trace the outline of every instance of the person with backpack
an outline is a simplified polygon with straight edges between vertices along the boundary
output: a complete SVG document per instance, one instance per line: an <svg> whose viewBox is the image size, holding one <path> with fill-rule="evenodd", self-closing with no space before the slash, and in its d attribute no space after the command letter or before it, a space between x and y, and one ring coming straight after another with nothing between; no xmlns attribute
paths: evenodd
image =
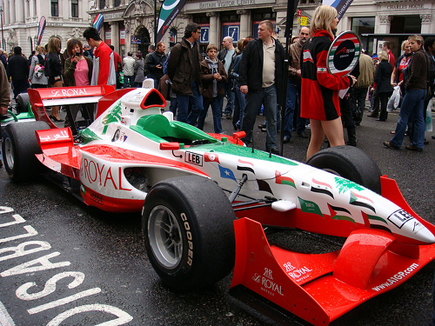
<svg viewBox="0 0 435 326"><path fill-rule="evenodd" d="M36 55L32 56L30 68L29 73L29 80L31 84L31 88L48 88L48 79L45 73L45 56L46 58L45 49L41 46L36 46Z"/></svg>

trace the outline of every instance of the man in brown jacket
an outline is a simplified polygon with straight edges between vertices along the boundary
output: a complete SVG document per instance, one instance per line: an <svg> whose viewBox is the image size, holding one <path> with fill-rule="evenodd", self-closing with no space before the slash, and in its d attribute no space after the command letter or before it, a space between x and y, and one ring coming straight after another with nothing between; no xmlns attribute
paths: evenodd
<svg viewBox="0 0 435 326"><path fill-rule="evenodd" d="M375 66L371 57L364 53L361 53L359 59L359 75L358 80L354 87L354 105L355 109L354 118L354 122L356 126L359 126L362 120L363 115L365 107L365 102L368 90L368 87L372 85L374 80Z"/></svg>
<svg viewBox="0 0 435 326"><path fill-rule="evenodd" d="M7 114L9 104L11 100L10 95L9 84L6 72L4 65L0 62L0 116Z"/></svg>
<svg viewBox="0 0 435 326"><path fill-rule="evenodd" d="M7 114L9 104L11 100L10 95L8 78L6 72L4 65L0 61L0 119L3 115ZM0 154L0 167L4 166L3 165ZM0 126L0 135L2 134L1 129L1 123ZM1 154L1 150L0 153Z"/></svg>
<svg viewBox="0 0 435 326"><path fill-rule="evenodd" d="M195 23L189 23L185 29L185 34L181 42L176 44L171 50L171 54L168 60L167 69L168 75L172 83L172 90L177 96L177 106L178 104L177 120L194 125L197 120L199 115L203 110L203 101L201 93L202 90L200 74L200 67L201 57L198 42L200 35L200 26ZM189 100L192 105L192 109L188 115Z"/></svg>

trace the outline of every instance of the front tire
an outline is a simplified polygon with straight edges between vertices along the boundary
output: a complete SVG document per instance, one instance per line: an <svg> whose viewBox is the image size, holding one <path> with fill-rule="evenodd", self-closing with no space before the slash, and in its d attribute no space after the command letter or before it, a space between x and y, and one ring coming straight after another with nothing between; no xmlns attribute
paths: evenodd
<svg viewBox="0 0 435 326"><path fill-rule="evenodd" d="M18 113L28 112L28 106L30 102L28 93L21 93L17 95L17 103L15 108Z"/></svg>
<svg viewBox="0 0 435 326"><path fill-rule="evenodd" d="M381 192L381 186L380 179L381 173L379 168L375 162L366 154L361 150L352 146L337 146L322 150L312 156L307 163L312 166L341 176L372 190L380 195Z"/></svg>
<svg viewBox="0 0 435 326"><path fill-rule="evenodd" d="M41 150L37 141L35 133L36 130L40 130L49 129L49 127L45 122L39 121L31 121L33 122L11 123L6 126L3 133L2 152L2 157L6 172L13 181L22 182L34 179L42 169L42 165L36 157L35 154L41 153Z"/></svg>
<svg viewBox="0 0 435 326"><path fill-rule="evenodd" d="M209 179L197 176L171 178L153 186L146 197L142 214L142 226L144 234L146 250L152 266L165 284L176 291L192 290L211 286L228 274L234 266L235 248L235 241L233 225L235 215L230 202L218 185Z"/></svg>

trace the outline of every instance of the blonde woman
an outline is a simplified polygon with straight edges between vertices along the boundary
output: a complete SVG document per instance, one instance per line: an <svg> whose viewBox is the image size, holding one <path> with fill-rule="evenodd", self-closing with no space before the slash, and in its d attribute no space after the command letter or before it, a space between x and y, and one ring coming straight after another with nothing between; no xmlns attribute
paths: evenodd
<svg viewBox="0 0 435 326"><path fill-rule="evenodd" d="M62 66L60 58L61 42L60 38L54 37L50 37L47 48L48 52L48 61L46 69L48 69L48 81L49 87L63 87L62 76ZM64 121L59 117L59 106L53 107L49 118L55 122L60 122Z"/></svg>
<svg viewBox="0 0 435 326"><path fill-rule="evenodd" d="M321 5L315 11L313 16L311 30L312 40L307 43L303 51L303 61L301 69L302 74L301 87L301 117L310 119L311 129L311 138L307 153L307 160L314 154L319 151L326 135L331 146L345 145L338 93L340 89L345 89L356 84L356 78L353 76L338 77L328 72L326 63L328 50L334 38L334 34L337 27L338 22L336 9L327 5Z"/></svg>
<svg viewBox="0 0 435 326"><path fill-rule="evenodd" d="M374 81L375 83L372 89L379 97L381 109L380 115L377 121L386 121L388 116L387 107L388 100L393 90L391 83L391 77L393 69L391 65L388 61L389 57L387 51L382 51L377 54L380 62L376 69Z"/></svg>
<svg viewBox="0 0 435 326"><path fill-rule="evenodd" d="M395 65L391 78L391 82L392 86L400 85L403 96L405 89L404 84L406 77L404 74L404 69L405 71L411 59L412 55L410 44L408 40L404 40L402 44L401 48L404 53L396 60Z"/></svg>

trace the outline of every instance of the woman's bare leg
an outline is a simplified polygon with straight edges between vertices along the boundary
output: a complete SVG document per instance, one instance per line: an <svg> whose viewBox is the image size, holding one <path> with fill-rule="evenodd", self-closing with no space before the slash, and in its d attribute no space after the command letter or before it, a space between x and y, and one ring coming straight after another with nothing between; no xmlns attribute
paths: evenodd
<svg viewBox="0 0 435 326"><path fill-rule="evenodd" d="M322 121L310 119L311 131L311 137L307 152L307 161L313 155L319 151L322 144L324 140L325 133L322 126Z"/></svg>

